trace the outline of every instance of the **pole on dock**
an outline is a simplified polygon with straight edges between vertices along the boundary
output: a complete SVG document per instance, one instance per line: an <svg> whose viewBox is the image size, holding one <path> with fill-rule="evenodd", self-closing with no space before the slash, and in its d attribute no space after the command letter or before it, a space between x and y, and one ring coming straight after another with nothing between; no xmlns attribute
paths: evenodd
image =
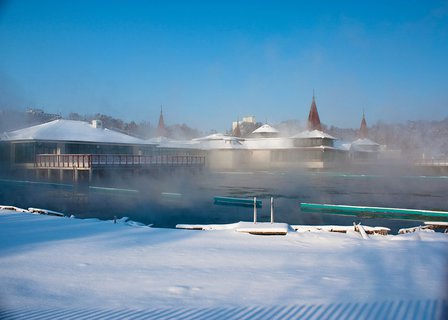
<svg viewBox="0 0 448 320"><path fill-rule="evenodd" d="M270 201L271 205L270 207L271 211L271 224L274 223L274 201L272 196L271 198L271 203Z"/></svg>
<svg viewBox="0 0 448 320"><path fill-rule="evenodd" d="M257 204L256 197L254 197L254 224L258 223L257 222Z"/></svg>

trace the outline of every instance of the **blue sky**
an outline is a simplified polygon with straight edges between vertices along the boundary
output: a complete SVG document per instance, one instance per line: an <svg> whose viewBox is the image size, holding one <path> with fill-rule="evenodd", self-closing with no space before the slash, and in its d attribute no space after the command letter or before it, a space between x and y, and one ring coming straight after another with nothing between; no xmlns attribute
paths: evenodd
<svg viewBox="0 0 448 320"><path fill-rule="evenodd" d="M289 119L304 121L307 117L314 89L321 119L326 125L359 128L362 111L366 112L368 126L380 121L393 122L423 119L438 120L448 117L448 1L166 1L0 1L0 108L19 108L36 107L66 115L70 112L85 114L104 113L128 120L157 122L161 104L167 124L182 123L206 131L213 129L223 131L230 129L232 119L253 114L260 121L274 124Z"/></svg>

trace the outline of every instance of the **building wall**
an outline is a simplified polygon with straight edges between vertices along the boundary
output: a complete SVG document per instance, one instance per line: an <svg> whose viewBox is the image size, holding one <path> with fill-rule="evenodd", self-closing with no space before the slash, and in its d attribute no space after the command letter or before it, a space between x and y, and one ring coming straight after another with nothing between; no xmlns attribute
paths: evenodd
<svg viewBox="0 0 448 320"><path fill-rule="evenodd" d="M269 149L247 150L236 149L220 150L212 150L208 151L208 160L207 158L208 167L213 170L238 170L242 169L259 170L305 168L319 169L330 167L336 167L345 161L347 156L342 150L318 148L290 148L288 149Z"/></svg>
<svg viewBox="0 0 448 320"><path fill-rule="evenodd" d="M204 156L208 153L206 151L198 149L180 148L176 148L156 147L152 154L163 155L186 156Z"/></svg>
<svg viewBox="0 0 448 320"><path fill-rule="evenodd" d="M207 165L210 169L215 170L238 170L247 168L248 166L249 159L247 150L223 149L217 149L213 150L209 150L207 158Z"/></svg>
<svg viewBox="0 0 448 320"><path fill-rule="evenodd" d="M293 143L295 147L311 147L324 146L333 147L335 142L331 139L325 138L297 138L299 139L294 139Z"/></svg>
<svg viewBox="0 0 448 320"><path fill-rule="evenodd" d="M8 171L10 167L11 154L11 150L10 146L6 143L4 142L0 142L0 173L2 173Z"/></svg>
<svg viewBox="0 0 448 320"><path fill-rule="evenodd" d="M250 166L253 168L259 168L266 169L271 167L271 150L251 150L250 153Z"/></svg>
<svg viewBox="0 0 448 320"><path fill-rule="evenodd" d="M35 155L42 154L114 154L121 155L125 154L134 155L150 155L155 154L155 146L151 145L143 145L141 146L92 143L72 143L36 141L29 142L3 142L3 148L8 150L10 164L30 164L35 162Z"/></svg>
<svg viewBox="0 0 448 320"><path fill-rule="evenodd" d="M20 143L14 144L14 148L13 146L12 151L14 155L13 159L14 163L30 163L34 162L36 151L36 145L33 141L28 143Z"/></svg>
<svg viewBox="0 0 448 320"><path fill-rule="evenodd" d="M134 150L133 146L127 145L121 145L99 144L90 144L74 143L70 143L65 145L65 152L63 153L70 154L134 154Z"/></svg>

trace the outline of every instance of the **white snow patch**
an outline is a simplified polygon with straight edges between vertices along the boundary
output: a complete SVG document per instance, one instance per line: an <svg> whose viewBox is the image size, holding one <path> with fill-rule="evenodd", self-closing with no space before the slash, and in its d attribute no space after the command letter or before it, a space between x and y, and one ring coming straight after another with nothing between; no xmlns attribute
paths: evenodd
<svg viewBox="0 0 448 320"><path fill-rule="evenodd" d="M325 138L329 139L336 140L336 138L322 131L318 130L313 130L311 131L307 130L302 132L301 132L291 137L291 138L295 139L299 139L318 138Z"/></svg>
<svg viewBox="0 0 448 320"><path fill-rule="evenodd" d="M13 206L5 205L0 205L0 212L1 214L3 210L5 214L7 211L24 212L29 212L28 210L21 208Z"/></svg>
<svg viewBox="0 0 448 320"><path fill-rule="evenodd" d="M69 303L71 308L82 310L93 308L111 309L126 308L200 308L302 305L330 304L387 301L447 299L446 280L448 276L448 239L447 234L420 232L418 241L408 238L416 234L371 237L371 241L363 241L358 235L324 232L290 232L285 236L255 236L226 229L210 232L185 230L130 227L126 224L92 219L65 219L44 215L23 214L8 210L0 210L0 299L3 308L59 308Z"/></svg>
<svg viewBox="0 0 448 320"><path fill-rule="evenodd" d="M279 133L279 131L273 127L268 124L265 124L261 126L253 131L252 134L267 133Z"/></svg>
<svg viewBox="0 0 448 320"><path fill-rule="evenodd" d="M290 229L288 224L282 223L272 223L260 222L256 223L250 222L240 222L232 224L212 225L198 225L180 224L176 225L176 229L202 230L233 230L237 232L265 235L271 234L276 235L286 235Z"/></svg>

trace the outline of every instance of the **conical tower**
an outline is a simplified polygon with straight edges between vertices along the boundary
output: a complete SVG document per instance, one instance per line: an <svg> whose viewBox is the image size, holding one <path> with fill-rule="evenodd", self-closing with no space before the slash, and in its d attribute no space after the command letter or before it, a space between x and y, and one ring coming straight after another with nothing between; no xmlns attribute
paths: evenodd
<svg viewBox="0 0 448 320"><path fill-rule="evenodd" d="M315 100L314 94L313 92L313 96L311 105L308 119L307 128L310 131L317 130L322 131L321 123L320 120Z"/></svg>
<svg viewBox="0 0 448 320"><path fill-rule="evenodd" d="M368 131L364 113L363 111L363 115L360 127L359 134L359 138L364 139L366 139L368 136Z"/></svg>
<svg viewBox="0 0 448 320"><path fill-rule="evenodd" d="M164 136L166 135L166 131L164 122L162 106L161 105L159 120L157 130L157 135L160 136Z"/></svg>
<svg viewBox="0 0 448 320"><path fill-rule="evenodd" d="M233 136L236 137L241 137L241 132L239 124L239 122L238 120L235 128L233 131Z"/></svg>

